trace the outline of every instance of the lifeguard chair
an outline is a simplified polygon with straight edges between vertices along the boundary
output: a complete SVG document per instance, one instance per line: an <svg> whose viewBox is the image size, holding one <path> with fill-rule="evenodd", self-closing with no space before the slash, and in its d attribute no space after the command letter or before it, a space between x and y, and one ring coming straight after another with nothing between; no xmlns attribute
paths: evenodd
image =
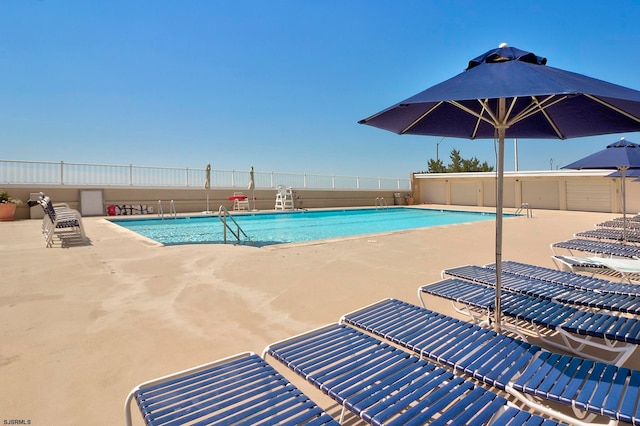
<svg viewBox="0 0 640 426"><path fill-rule="evenodd" d="M286 187L283 185L278 185L276 188L277 190L275 202L275 210L283 210L294 209L293 195L291 187Z"/></svg>

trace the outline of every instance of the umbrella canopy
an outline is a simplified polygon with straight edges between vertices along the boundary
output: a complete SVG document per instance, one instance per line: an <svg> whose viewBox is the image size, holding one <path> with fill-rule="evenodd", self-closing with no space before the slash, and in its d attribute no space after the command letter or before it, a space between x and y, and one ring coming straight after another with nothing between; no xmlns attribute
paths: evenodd
<svg viewBox="0 0 640 426"><path fill-rule="evenodd" d="M626 213L626 176L630 176L630 170L635 170L640 169L640 145L628 141L622 137L620 140L614 143L610 144L604 149L563 167L567 169L614 169L618 171L613 174L618 174L622 179L622 191L623 229L623 239L625 242L627 238Z"/></svg>
<svg viewBox="0 0 640 426"><path fill-rule="evenodd" d="M209 189L211 185L210 182L211 182L210 178L211 174L211 165L209 164L207 164L206 169L206 173L204 187L205 189Z"/></svg>
<svg viewBox="0 0 640 426"><path fill-rule="evenodd" d="M465 72L421 92L359 122L401 134L429 135L472 139L481 138L498 139L496 206L496 282L495 327L499 331L501 316L502 227L504 157L504 138L555 138L559 139L613 133L640 131L640 92L638 91L574 73L546 66L546 58L501 43L499 48L491 50L470 61Z"/></svg>
<svg viewBox="0 0 640 426"><path fill-rule="evenodd" d="M563 167L566 169L614 169L619 171L631 169L640 169L640 145L626 140L625 138L621 138L620 140L606 146L606 148L574 162Z"/></svg>
<svg viewBox="0 0 640 426"><path fill-rule="evenodd" d="M248 190L254 190L255 188L254 168L252 165L249 174L250 178L249 182L247 186Z"/></svg>
<svg viewBox="0 0 640 426"><path fill-rule="evenodd" d="M636 177L636 178L640 177L640 169L630 169L626 171L625 176L626 177ZM622 172L619 170L616 171L611 173L606 176L607 177L614 178L618 178L622 176ZM640 179L634 179L634 181L638 181Z"/></svg>

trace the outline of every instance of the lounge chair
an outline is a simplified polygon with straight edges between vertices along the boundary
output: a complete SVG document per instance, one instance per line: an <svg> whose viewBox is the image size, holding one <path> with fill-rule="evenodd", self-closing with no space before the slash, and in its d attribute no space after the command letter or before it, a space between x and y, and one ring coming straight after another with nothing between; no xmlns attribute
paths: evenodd
<svg viewBox="0 0 640 426"><path fill-rule="evenodd" d="M616 420L640 425L640 371L551 352L521 340L436 312L394 299L385 299L343 316L341 322L374 334L415 352L421 356L437 361L497 388L505 390L523 403L557 418L576 424L578 422L558 416L557 411L543 405L545 400L550 400L573 408L576 415L582 416L591 413L611 418L610 424L616 424Z"/></svg>
<svg viewBox="0 0 640 426"><path fill-rule="evenodd" d="M640 319L595 312L584 311L561 303L503 290L501 308L504 317L513 319L512 330L524 339L527 337L520 331L520 322L529 324L540 339L550 346L559 348L586 358L621 365L631 356L640 343ZM483 326L491 323L491 313L494 309L495 288L459 279L449 279L420 287L418 294L424 306L422 296L428 294L450 299L457 311L468 316ZM562 344L551 339L543 332L544 328L556 332L562 338ZM606 356L600 356L594 349L600 349ZM463 304L459 308L456 303ZM602 343L593 339L601 339ZM505 329L511 328L505 324Z"/></svg>
<svg viewBox="0 0 640 426"><path fill-rule="evenodd" d="M626 219L629 222L640 222L640 213L637 214L633 216L627 216ZM617 217L612 220L620 221L624 220L624 217L620 216L622 217Z"/></svg>
<svg viewBox="0 0 640 426"><path fill-rule="evenodd" d="M539 279L564 285L568 287L584 290L595 291L601 293L608 293L625 295L640 296L640 286L634 284L620 283L616 283L605 279L559 270L513 261L503 261L502 266L503 271L511 274ZM486 264L485 268L495 269L495 264Z"/></svg>
<svg viewBox="0 0 640 426"><path fill-rule="evenodd" d="M508 403L506 399L453 374L447 370L348 326L333 324L269 345L262 356L270 355L317 387L343 406L342 422L344 418L344 409L348 409L367 422L375 425L470 424L537 424L550 425L558 423L520 409Z"/></svg>
<svg viewBox="0 0 640 426"><path fill-rule="evenodd" d="M551 249L554 255L558 255L555 249L560 248L568 250L571 255L574 255L573 251L592 253L599 255L614 256L628 258L636 258L640 257L640 246L619 243L605 242L593 240L581 239L576 238L569 240L556 242L551 244Z"/></svg>
<svg viewBox="0 0 640 426"><path fill-rule="evenodd" d="M631 284L633 281L640 281L640 259L622 259L595 257L557 256L553 256L552 258L560 270L569 270L572 272L578 272L585 271L593 273L591 274L599 273L607 275L615 275L619 277L621 281L626 281ZM640 293L640 287L636 286Z"/></svg>
<svg viewBox="0 0 640 426"><path fill-rule="evenodd" d="M42 229L45 237L46 247L52 247L54 236L58 236L62 242L63 245L68 244L70 240L79 240L83 243L86 242L86 236L82 222L81 214L76 210L60 206L56 208L49 197L45 196L38 201L44 211L44 216Z"/></svg>
<svg viewBox="0 0 640 426"><path fill-rule="evenodd" d="M143 383L137 386L130 392L125 401L125 424L132 425L131 402L135 400L147 425L194 424L198 421L208 424L280 424L293 425L302 424L325 425L339 425L336 421L256 354L246 352Z"/></svg>
<svg viewBox="0 0 640 426"><path fill-rule="evenodd" d="M640 295L618 294L601 292L593 289L589 290L578 289L573 286L565 284L559 281L552 282L534 277L512 274L507 270L502 271L502 288L510 291L548 300L555 300L562 303L617 312L622 312L636 315L640 313ZM465 265L460 267L448 268L442 271L442 277L451 276L490 286L495 286L495 270L491 268L469 265ZM640 293L640 286L635 290Z"/></svg>
<svg viewBox="0 0 640 426"><path fill-rule="evenodd" d="M620 228L624 229L626 224L626 228L630 230L636 230L634 231L640 230L640 221L636 220L631 220L627 218L626 222L621 218L615 219L606 221L596 224L597 227L610 228Z"/></svg>
<svg viewBox="0 0 640 426"><path fill-rule="evenodd" d="M598 229L579 232L574 235L577 237L591 238L599 240L624 241L635 243L640 242L640 232L626 229L626 239L622 228L598 228Z"/></svg>

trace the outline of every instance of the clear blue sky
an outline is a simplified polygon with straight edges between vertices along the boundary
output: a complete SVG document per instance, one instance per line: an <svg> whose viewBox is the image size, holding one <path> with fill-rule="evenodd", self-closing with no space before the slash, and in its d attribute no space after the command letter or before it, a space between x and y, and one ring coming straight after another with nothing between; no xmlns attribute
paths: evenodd
<svg viewBox="0 0 640 426"><path fill-rule="evenodd" d="M56 161L203 168L209 161L214 169L248 169L253 164L258 171L394 177L407 177L411 171L426 170L428 159L435 158L437 137L397 136L356 122L464 70L468 61L503 42L547 58L550 65L640 90L640 1L481 1L247 0L243 1L185 0L4 0L0 4L0 159ZM640 143L640 134L627 134L561 141L519 140L519 170L540 170L567 164L600 149L622 136ZM494 146L491 140L444 139L438 150L447 165L450 149L457 148L466 159L474 156L495 166ZM513 142L506 141L506 170L514 169Z"/></svg>

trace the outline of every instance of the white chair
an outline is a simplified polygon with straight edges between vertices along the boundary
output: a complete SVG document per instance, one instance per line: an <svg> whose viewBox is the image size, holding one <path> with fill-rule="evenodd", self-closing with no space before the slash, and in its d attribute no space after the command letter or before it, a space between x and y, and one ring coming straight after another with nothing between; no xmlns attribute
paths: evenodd
<svg viewBox="0 0 640 426"><path fill-rule="evenodd" d="M249 210L249 201L247 197L241 192L234 192L234 201L233 210L238 210L236 211L245 210ZM240 197L245 197L242 199L238 197Z"/></svg>
<svg viewBox="0 0 640 426"><path fill-rule="evenodd" d="M82 222L81 214L76 210L68 208L65 204L58 204L56 209L48 196L42 196L38 202L44 210L44 215L42 229L46 243L46 247L53 247L53 237L58 236L63 246L68 244L68 242L74 239L78 240L83 243L87 242L86 236Z"/></svg>
<svg viewBox="0 0 640 426"><path fill-rule="evenodd" d="M275 210L286 210L290 209L293 210L294 208L292 189L291 187L286 187L283 185L277 185L277 192L275 202Z"/></svg>

